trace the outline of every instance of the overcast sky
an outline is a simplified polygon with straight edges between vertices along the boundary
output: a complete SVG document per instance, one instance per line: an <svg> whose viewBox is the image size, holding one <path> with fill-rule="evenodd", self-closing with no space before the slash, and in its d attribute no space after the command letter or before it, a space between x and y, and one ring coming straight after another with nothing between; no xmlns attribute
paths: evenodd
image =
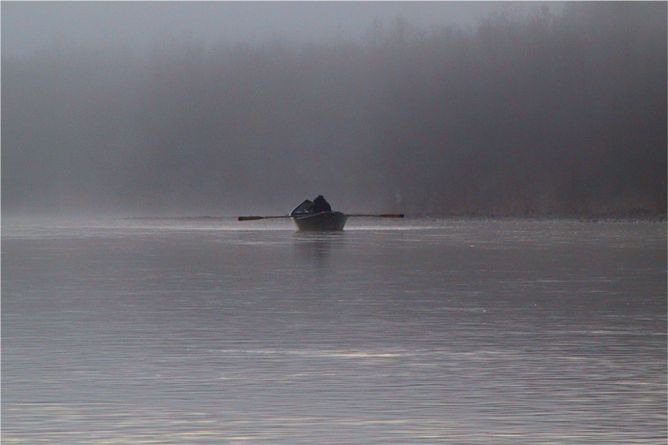
<svg viewBox="0 0 668 445"><path fill-rule="evenodd" d="M400 16L420 27L447 24L473 25L480 17L500 9L527 10L537 7L536 3L496 2L8 2L2 1L2 50L5 55L29 54L41 48L54 46L96 48L114 46L142 48L166 38L189 38L209 44L223 42L229 43L266 41L276 37L301 42L345 37L356 39L362 37L376 19L386 24ZM557 9L559 4L540 3Z"/></svg>

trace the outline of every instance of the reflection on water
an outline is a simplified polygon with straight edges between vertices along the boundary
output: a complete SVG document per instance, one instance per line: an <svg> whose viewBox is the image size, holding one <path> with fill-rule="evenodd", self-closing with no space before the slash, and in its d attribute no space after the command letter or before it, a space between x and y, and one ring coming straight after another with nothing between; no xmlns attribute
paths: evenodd
<svg viewBox="0 0 668 445"><path fill-rule="evenodd" d="M297 258L302 261L307 265L313 264L319 269L324 269L328 267L333 247L341 249L345 248L345 232L325 232L321 233L313 232L295 232L292 237L294 241L293 245Z"/></svg>
<svg viewBox="0 0 668 445"><path fill-rule="evenodd" d="M666 442L666 224L406 220L375 226L352 222L344 233L300 234L287 225L260 226L258 230L233 230L233 222L218 229L214 223L117 224L3 227L2 260L2 441L9 443L98 444L373 443L561 444L662 444Z"/></svg>

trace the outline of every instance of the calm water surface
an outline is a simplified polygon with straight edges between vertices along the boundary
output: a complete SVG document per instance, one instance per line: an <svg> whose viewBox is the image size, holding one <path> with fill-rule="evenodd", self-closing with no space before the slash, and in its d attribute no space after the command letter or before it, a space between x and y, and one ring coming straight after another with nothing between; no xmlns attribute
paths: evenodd
<svg viewBox="0 0 668 445"><path fill-rule="evenodd" d="M617 444L666 444L666 223L589 223L570 221L448 221L407 219L399 221L352 220L344 233L312 235L295 233L289 223L213 221L114 221L86 223L50 223L2 222L2 443L49 444Z"/></svg>

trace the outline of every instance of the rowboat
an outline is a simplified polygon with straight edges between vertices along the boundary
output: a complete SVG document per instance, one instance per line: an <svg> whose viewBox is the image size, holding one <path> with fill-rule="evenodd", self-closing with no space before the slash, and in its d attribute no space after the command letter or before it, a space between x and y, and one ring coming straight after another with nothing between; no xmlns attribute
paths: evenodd
<svg viewBox="0 0 668 445"><path fill-rule="evenodd" d="M248 221L266 219L274 219L291 218L296 225L299 231L342 231L349 217L370 217L393 218L404 218L403 214L347 214L337 211L332 211L330 206L320 194L314 201L306 200L298 206L288 215L266 216L239 216L238 221Z"/></svg>
<svg viewBox="0 0 668 445"><path fill-rule="evenodd" d="M300 231L342 231L349 216L337 211L323 211L325 212L297 214L299 215L292 215L292 219Z"/></svg>

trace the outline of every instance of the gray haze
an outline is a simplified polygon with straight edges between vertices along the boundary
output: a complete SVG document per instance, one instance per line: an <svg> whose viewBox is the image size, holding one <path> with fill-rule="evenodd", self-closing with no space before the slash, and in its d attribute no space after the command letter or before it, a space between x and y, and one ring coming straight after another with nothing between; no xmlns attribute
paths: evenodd
<svg viewBox="0 0 668 445"><path fill-rule="evenodd" d="M457 2L384 2L255 2L251 4L244 2L69 2L3 2L3 52L12 55L29 54L51 46L99 48L114 46L138 47L147 48L169 38L179 39L190 38L210 45L222 41L230 43L259 43L276 37L296 42L323 41L345 38L359 39L374 21L389 21L401 17L421 26L463 25L472 27L478 19L491 12L511 10L525 13L537 7L523 3ZM556 11L561 8L560 3L553 3L548 6Z"/></svg>
<svg viewBox="0 0 668 445"><path fill-rule="evenodd" d="M471 4L457 3L2 3L2 205L5 213L229 214L255 211L284 213L303 199L323 192L335 206L348 211L401 211L426 214L543 215L656 215L666 213L666 3Z"/></svg>

